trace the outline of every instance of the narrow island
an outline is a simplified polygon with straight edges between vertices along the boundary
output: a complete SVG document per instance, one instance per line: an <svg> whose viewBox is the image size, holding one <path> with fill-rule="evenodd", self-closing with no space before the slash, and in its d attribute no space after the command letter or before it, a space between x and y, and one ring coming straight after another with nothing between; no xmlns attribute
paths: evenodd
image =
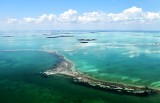
<svg viewBox="0 0 160 103"><path fill-rule="evenodd" d="M159 90L146 87L142 86L132 86L124 84L108 82L109 81L104 81L96 79L81 72L76 70L72 70L72 68L73 64L69 61L64 58L64 57L57 54L56 52L52 52L52 54L54 53L54 55L58 56L61 60L61 61L55 68L48 70L45 71L40 74L47 76L54 75L64 75L72 78L73 79L73 83L76 84L92 88L104 91L120 94L128 95L141 96L145 97L151 95L153 95L159 93Z"/></svg>

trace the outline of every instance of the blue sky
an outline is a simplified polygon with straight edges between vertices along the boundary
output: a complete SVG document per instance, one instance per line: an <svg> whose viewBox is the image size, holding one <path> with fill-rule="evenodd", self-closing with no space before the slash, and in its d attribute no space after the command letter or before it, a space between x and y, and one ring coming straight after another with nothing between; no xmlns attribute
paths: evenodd
<svg viewBox="0 0 160 103"><path fill-rule="evenodd" d="M0 25L1 23L0 29L14 29L28 29L106 29L110 30L111 29L126 30L143 29L141 30L151 29L160 30L160 0L0 0ZM146 25L149 26L149 27L146 27ZM112 20L110 19L108 18L112 18ZM152 28L150 28L151 25ZM121 19L124 18L126 19Z"/></svg>

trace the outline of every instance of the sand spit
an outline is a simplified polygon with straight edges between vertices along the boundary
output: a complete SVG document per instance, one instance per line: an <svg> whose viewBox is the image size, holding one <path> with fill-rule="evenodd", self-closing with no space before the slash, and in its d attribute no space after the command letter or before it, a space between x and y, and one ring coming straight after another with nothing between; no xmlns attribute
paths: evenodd
<svg viewBox="0 0 160 103"><path fill-rule="evenodd" d="M158 90L146 87L140 86L131 86L123 84L118 83L114 83L106 81L103 81L96 79L81 72L74 70L71 69L73 65L70 61L66 60L63 56L60 56L61 58L61 62L54 68L43 72L42 74L47 76L54 75L63 75L71 77L73 79L73 83L76 84L92 88L109 92L120 94L130 95L141 96L147 96L155 94L159 92ZM56 52L54 55L55 55L59 56Z"/></svg>

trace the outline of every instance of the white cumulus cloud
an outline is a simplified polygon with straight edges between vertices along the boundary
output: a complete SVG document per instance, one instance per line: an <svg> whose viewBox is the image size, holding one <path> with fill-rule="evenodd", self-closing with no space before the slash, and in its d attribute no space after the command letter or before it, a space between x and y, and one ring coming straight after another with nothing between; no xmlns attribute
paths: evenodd
<svg viewBox="0 0 160 103"><path fill-rule="evenodd" d="M65 13L60 14L57 19L59 20L57 21L64 22L76 22L78 17L78 12L76 10L68 9L70 10L63 12Z"/></svg>
<svg viewBox="0 0 160 103"><path fill-rule="evenodd" d="M160 12L155 12L145 11L141 8L140 8L133 6L133 7L126 9L121 12L117 13L106 13L103 11L98 11L88 12L80 14L76 10L70 9L58 15L54 14L44 14L38 17L26 17L19 19L11 18L6 20L6 24L13 24L17 23L24 24L54 24L55 26L58 25L64 24L73 25L74 23L74 27L76 25L81 25L82 26L86 24L95 24L99 25L99 27L111 25L112 26L111 24L118 25L122 26L122 24L129 25L129 26L134 24L137 25L141 24L141 25L145 26L145 24L154 24L159 25L160 23ZM95 27L96 29L96 26Z"/></svg>
<svg viewBox="0 0 160 103"><path fill-rule="evenodd" d="M101 12L92 12L90 13L85 13L81 16L78 17L78 20L83 23L87 23L96 22L105 22L107 17L107 15L105 13Z"/></svg>

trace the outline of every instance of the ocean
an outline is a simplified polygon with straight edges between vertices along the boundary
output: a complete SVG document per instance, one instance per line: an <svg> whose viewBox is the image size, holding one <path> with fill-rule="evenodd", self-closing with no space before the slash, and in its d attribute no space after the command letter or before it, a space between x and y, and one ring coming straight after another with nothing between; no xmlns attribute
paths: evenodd
<svg viewBox="0 0 160 103"><path fill-rule="evenodd" d="M50 51L55 51L69 60L74 64L74 69L80 71L97 79L129 85L144 86L156 89L160 89L160 32L158 31L77 31L65 31L61 30L57 31L49 30L43 30L27 31L0 31L0 103L144 103L159 103L160 99L160 94L153 95L146 97L142 97L119 94L102 91L80 85L77 85L72 82L72 79L66 76L58 75L50 76L48 79L38 74L44 71L55 67L60 61L60 58L50 53Z"/></svg>

